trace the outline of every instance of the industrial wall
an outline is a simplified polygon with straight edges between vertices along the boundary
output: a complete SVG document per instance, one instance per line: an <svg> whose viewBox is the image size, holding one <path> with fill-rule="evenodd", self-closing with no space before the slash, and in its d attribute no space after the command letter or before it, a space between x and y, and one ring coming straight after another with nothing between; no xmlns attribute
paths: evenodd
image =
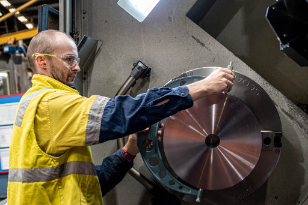
<svg viewBox="0 0 308 205"><path fill-rule="evenodd" d="M9 94L25 93L31 86L31 83L30 78L28 75L27 66L28 68L28 63L26 59L24 57L23 59L21 63L22 64L15 64L13 60L13 56L11 56L10 59L5 59L7 60L1 59L0 62L0 71L4 71L8 72L9 76L9 82L10 86L9 87L10 89ZM4 95L1 91L0 94Z"/></svg>
<svg viewBox="0 0 308 205"><path fill-rule="evenodd" d="M172 78L185 71L200 67L216 66L225 67L233 60L235 70L249 77L262 86L272 99L277 107L281 119L283 131L283 146L281 158L269 181L255 193L236 205L261 204L272 204L287 205L292 204L308 184L308 170L304 167L308 167L308 137L307 116L290 101L271 85L203 30L186 17L187 12L195 2L195 0L161 0L143 23L139 22L118 6L116 0L93 0L84 2L84 16L83 29L86 35L101 40L103 43L92 65L87 72L88 78L84 81L89 95L103 95L112 98L128 76L134 63L140 60L152 68L151 78L142 83L137 84L129 94L133 96L149 88L162 86ZM143 205L149 203L152 195L128 174L121 183L104 198L104 205ZM115 140L92 147L95 163L100 164L105 156L109 155L117 150L117 144ZM153 180L153 178L143 163L139 155L135 160L135 168Z"/></svg>
<svg viewBox="0 0 308 205"><path fill-rule="evenodd" d="M272 0L246 1L240 1L230 0L232 1L217 0L211 9L199 24L207 32L233 53L247 64L294 103L308 104L308 80L307 82L308 71L307 67L301 67L281 51L279 47L279 42L277 38L265 17L266 9L278 1Z"/></svg>

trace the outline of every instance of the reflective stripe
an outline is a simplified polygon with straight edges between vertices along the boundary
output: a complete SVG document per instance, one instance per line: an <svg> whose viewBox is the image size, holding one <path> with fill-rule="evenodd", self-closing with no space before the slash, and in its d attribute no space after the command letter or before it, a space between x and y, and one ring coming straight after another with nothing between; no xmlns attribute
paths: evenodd
<svg viewBox="0 0 308 205"><path fill-rule="evenodd" d="M97 96L92 105L89 112L87 126L86 130L85 145L91 145L99 143L99 139L101 123L101 119L106 105L110 98L105 97L101 96Z"/></svg>
<svg viewBox="0 0 308 205"><path fill-rule="evenodd" d="M26 109L30 101L42 91L47 89L51 89L47 87L42 89L29 94L29 95L26 96L21 103L18 110L17 115L15 122L15 125L19 127L21 126L22 120Z"/></svg>
<svg viewBox="0 0 308 205"><path fill-rule="evenodd" d="M94 164L92 162L82 161L73 161L58 166L41 168L27 169L9 169L9 182L21 182L25 183L38 182L44 182L53 180L73 174L90 175L97 175Z"/></svg>

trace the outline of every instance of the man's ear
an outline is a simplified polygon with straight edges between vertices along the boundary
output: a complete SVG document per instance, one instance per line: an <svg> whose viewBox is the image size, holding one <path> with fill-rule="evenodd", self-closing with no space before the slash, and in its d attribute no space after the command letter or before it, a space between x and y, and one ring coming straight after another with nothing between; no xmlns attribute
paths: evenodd
<svg viewBox="0 0 308 205"><path fill-rule="evenodd" d="M44 56L37 56L35 60L36 60L36 62L37 66L38 66L43 69L46 69L46 64L47 66L46 60L42 57Z"/></svg>

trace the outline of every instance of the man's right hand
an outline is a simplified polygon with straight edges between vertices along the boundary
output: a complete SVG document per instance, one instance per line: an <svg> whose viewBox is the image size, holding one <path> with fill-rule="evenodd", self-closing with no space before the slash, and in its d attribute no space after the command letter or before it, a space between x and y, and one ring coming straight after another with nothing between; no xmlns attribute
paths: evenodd
<svg viewBox="0 0 308 205"><path fill-rule="evenodd" d="M213 72L206 78L200 81L187 85L189 90L189 93L194 101L207 95L218 94L223 92L226 93L230 92L232 88L234 79L235 79L235 76L231 70L223 69L224 68L219 68Z"/></svg>

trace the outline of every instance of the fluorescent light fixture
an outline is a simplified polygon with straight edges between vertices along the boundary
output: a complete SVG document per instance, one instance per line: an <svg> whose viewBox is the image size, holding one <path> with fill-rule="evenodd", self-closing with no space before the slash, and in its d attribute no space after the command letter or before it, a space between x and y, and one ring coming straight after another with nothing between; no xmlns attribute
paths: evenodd
<svg viewBox="0 0 308 205"><path fill-rule="evenodd" d="M29 29L32 29L34 27L32 23L28 23L24 25Z"/></svg>
<svg viewBox="0 0 308 205"><path fill-rule="evenodd" d="M7 72L0 72L0 76L3 77L8 77L8 76Z"/></svg>
<svg viewBox="0 0 308 205"><path fill-rule="evenodd" d="M20 20L19 21L23 22L27 22L29 20L23 16L18 16L20 17L16 17Z"/></svg>
<svg viewBox="0 0 308 205"><path fill-rule="evenodd" d="M11 12L13 12L17 9L15 8L10 8L9 11ZM20 14L20 12L18 11L14 14Z"/></svg>
<svg viewBox="0 0 308 205"><path fill-rule="evenodd" d="M119 0L118 3L119 7L120 6L140 22L142 22L148 15L153 9L157 4L160 1L158 0Z"/></svg>
<svg viewBox="0 0 308 205"><path fill-rule="evenodd" d="M11 6L11 4L6 0L1 0L0 3L5 7Z"/></svg>

